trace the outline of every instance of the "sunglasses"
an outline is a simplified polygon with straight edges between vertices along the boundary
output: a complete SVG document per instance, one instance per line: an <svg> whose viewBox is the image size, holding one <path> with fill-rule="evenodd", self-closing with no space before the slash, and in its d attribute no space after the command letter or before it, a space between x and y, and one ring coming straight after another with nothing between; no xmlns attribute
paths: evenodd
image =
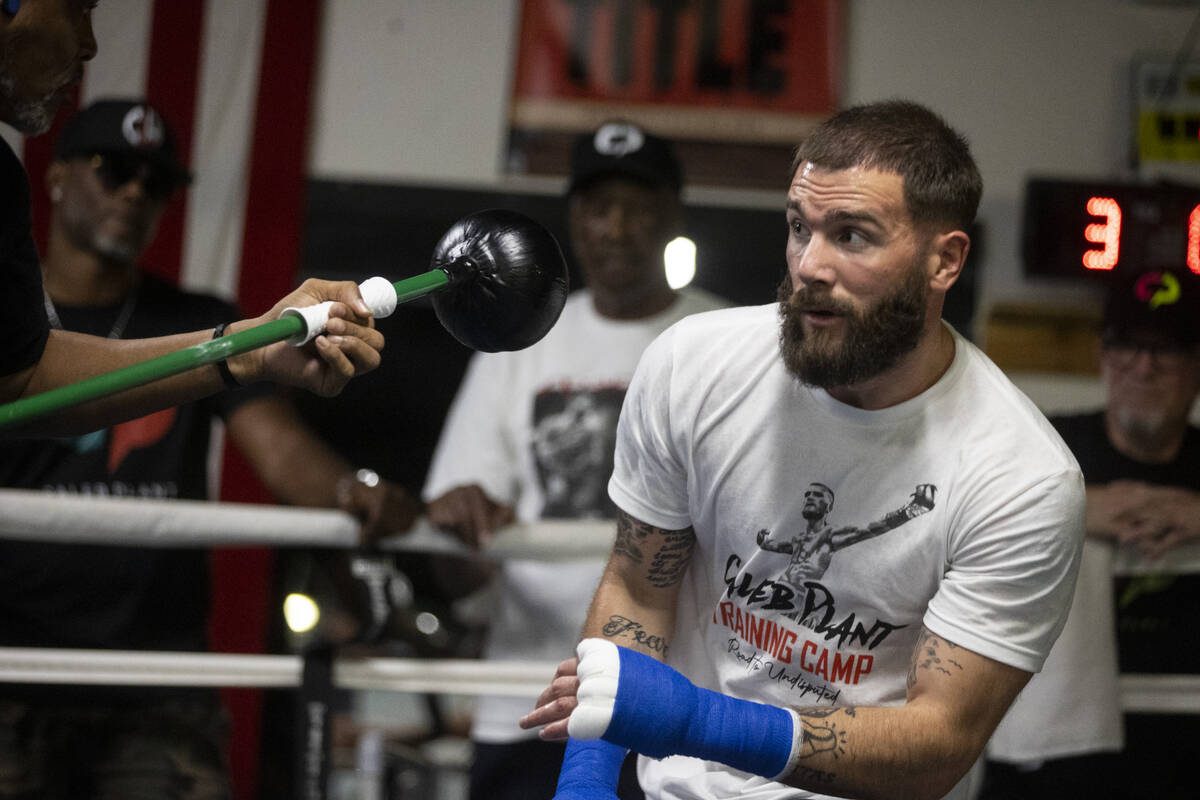
<svg viewBox="0 0 1200 800"><path fill-rule="evenodd" d="M107 192L114 192L135 179L141 183L146 194L155 199L166 199L180 182L173 172L136 155L117 153L93 153L89 163Z"/></svg>

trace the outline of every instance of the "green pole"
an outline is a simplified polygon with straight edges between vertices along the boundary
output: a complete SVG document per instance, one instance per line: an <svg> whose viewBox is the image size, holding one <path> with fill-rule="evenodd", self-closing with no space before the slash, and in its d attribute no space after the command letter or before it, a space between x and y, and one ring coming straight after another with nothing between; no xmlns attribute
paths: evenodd
<svg viewBox="0 0 1200 800"><path fill-rule="evenodd" d="M42 393L0 405L0 430L19 425L75 405L105 397L158 380L304 334L307 323L297 316L284 316L277 320L122 368ZM441 289L450 282L449 274L440 268L392 284L400 304Z"/></svg>

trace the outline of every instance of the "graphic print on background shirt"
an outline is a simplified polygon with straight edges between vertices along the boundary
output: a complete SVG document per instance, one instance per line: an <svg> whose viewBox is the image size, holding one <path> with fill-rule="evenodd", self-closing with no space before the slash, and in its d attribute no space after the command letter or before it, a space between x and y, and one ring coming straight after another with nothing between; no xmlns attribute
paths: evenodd
<svg viewBox="0 0 1200 800"><path fill-rule="evenodd" d="M134 450L152 446L162 440L170 430L176 417L176 409L172 407L113 426L107 464L110 477L115 473L128 454Z"/></svg>
<svg viewBox="0 0 1200 800"><path fill-rule="evenodd" d="M172 498L179 495L177 481L160 479L134 481L116 476L130 454L157 446L169 436L179 416L178 407L171 407L145 416L120 423L111 427L72 437L56 438L59 447L64 448L72 454L57 473L57 479L49 480L42 486L42 490L69 494L131 496L150 498ZM99 474L98 458L104 458L104 477Z"/></svg>
<svg viewBox="0 0 1200 800"><path fill-rule="evenodd" d="M733 552L727 559L725 572L726 596L715 611L711 622L730 631L726 651L750 672L764 671L767 678L789 686L803 698L813 694L818 701L836 702L841 690L829 684L856 684L871 672L875 658L869 653L895 631L908 626L877 619L868 623L852 610L839 615L833 591L820 582L837 551L896 529L935 507L936 485L919 483L905 505L864 526L834 526L827 521L834 504L834 491L824 483L812 482L805 491L801 512L806 527L789 538L773 538L770 530L760 529L755 540L761 550L791 555L791 561L777 578L758 578L744 569L743 559ZM796 631L785 620L799 623L806 631Z"/></svg>
<svg viewBox="0 0 1200 800"><path fill-rule="evenodd" d="M616 507L608 496L607 485L613 470L618 417L625 393L625 386L606 384L601 386L557 385L537 392L533 405L532 455L545 501L541 516L545 518L572 519L585 518L616 519Z"/></svg>

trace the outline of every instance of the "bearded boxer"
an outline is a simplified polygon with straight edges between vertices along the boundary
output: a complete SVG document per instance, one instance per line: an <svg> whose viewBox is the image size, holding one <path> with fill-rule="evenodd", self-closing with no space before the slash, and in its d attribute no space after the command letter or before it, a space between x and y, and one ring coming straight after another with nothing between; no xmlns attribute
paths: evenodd
<svg viewBox="0 0 1200 800"><path fill-rule="evenodd" d="M967 798L968 773L1011 700L1041 664L1066 619L1083 533L1084 489L1077 462L1047 421L980 351L940 319L944 299L965 265L982 182L965 140L925 107L898 101L848 108L821 124L797 150L787 197L787 277L777 305L714 311L684 320L655 340L641 360L622 410L610 495L620 510L616 543L588 615L577 659L566 660L523 724L551 740L570 738L557 798L611 798L611 776L628 748L639 753L640 782L649 798ZM804 529L805 500L794 487L819 482L860 515L878 519L916 483L938 502L887 535L860 541L838 553L821 576L794 590L774 579L788 567L788 556L756 546L756 531Z"/></svg>

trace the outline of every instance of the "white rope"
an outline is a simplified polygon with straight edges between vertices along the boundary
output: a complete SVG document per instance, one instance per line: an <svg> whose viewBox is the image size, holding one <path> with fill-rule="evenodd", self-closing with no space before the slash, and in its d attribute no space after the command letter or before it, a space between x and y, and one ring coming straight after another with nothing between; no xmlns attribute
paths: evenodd
<svg viewBox="0 0 1200 800"><path fill-rule="evenodd" d="M3 488L0 492L0 537L26 540L156 547L268 546L297 547L354 547L359 541L359 525L351 515L331 510L195 501L66 495ZM249 655L0 648L0 681L19 682L142 685L288 687L299 685L301 657ZM548 684L555 667L537 662L498 662L416 659L341 659L335 663L334 682L345 688L462 694L495 694L534 697ZM516 524L500 530L484 554L490 558L553 559L604 557L610 552L616 532L613 522L577 521L544 521L534 524ZM1125 710L1153 713L1200 713L1200 675L1121 675L1122 700ZM1147 562L1127 552L1118 552L1116 573L1127 574L1200 572L1200 542L1175 549L1165 561ZM469 554L465 545L422 520L411 531L384 540L379 545L386 550Z"/></svg>
<svg viewBox="0 0 1200 800"><path fill-rule="evenodd" d="M349 514L330 510L196 501L72 495L8 489L0 491L0 535L7 538L68 543L114 544L150 547L185 547L238 545L351 546L358 541L358 524Z"/></svg>
<svg viewBox="0 0 1200 800"><path fill-rule="evenodd" d="M1144 558L1131 549L1119 548L1115 551L1113 569L1115 575L1173 574L1200 573L1200 542L1192 542L1174 548L1160 559L1150 560Z"/></svg>
<svg viewBox="0 0 1200 800"><path fill-rule="evenodd" d="M301 656L31 648L0 648L0 682L92 685L292 688L300 685L302 662ZM548 686L558 664L546 662L338 657L334 662L333 681L339 688L462 695L502 695L534 699ZM1200 713L1200 675L1170 675L1127 674L1120 677L1121 700L1124 711L1143 713Z"/></svg>
<svg viewBox="0 0 1200 800"><path fill-rule="evenodd" d="M359 542L359 523L349 514L334 510L216 502L59 494L27 490L1 489L0 494L0 538L65 543L115 544L144 547L204 547L257 546L350 548ZM608 521L571 521L511 525L499 531L483 555L496 559L569 559L607 556L615 537L615 523ZM421 519L410 531L384 539L379 544L384 550L470 554L468 547Z"/></svg>
<svg viewBox="0 0 1200 800"><path fill-rule="evenodd" d="M302 673L302 657L295 655L260 655L180 652L33 648L0 648L0 682L93 685L286 688L299 686ZM557 663L511 661L505 662L457 659L340 658L335 659L333 677L335 685L349 689L372 689L466 695L505 695L535 698L548 685L556 670Z"/></svg>
<svg viewBox="0 0 1200 800"><path fill-rule="evenodd" d="M26 490L0 489L0 538L67 543L114 544L151 547L203 547L258 546L351 548L359 542L359 523L349 514L334 510L249 504L59 494ZM535 523L520 523L501 528L483 555L493 559L525 559L544 560L607 557L615 538L615 523L609 521L545 520ZM1118 550L1114 557L1116 575L1200 573L1200 541L1178 547L1163 559L1149 562L1130 550ZM383 550L467 555L471 552L465 545L421 518L411 530L384 539L378 544Z"/></svg>

